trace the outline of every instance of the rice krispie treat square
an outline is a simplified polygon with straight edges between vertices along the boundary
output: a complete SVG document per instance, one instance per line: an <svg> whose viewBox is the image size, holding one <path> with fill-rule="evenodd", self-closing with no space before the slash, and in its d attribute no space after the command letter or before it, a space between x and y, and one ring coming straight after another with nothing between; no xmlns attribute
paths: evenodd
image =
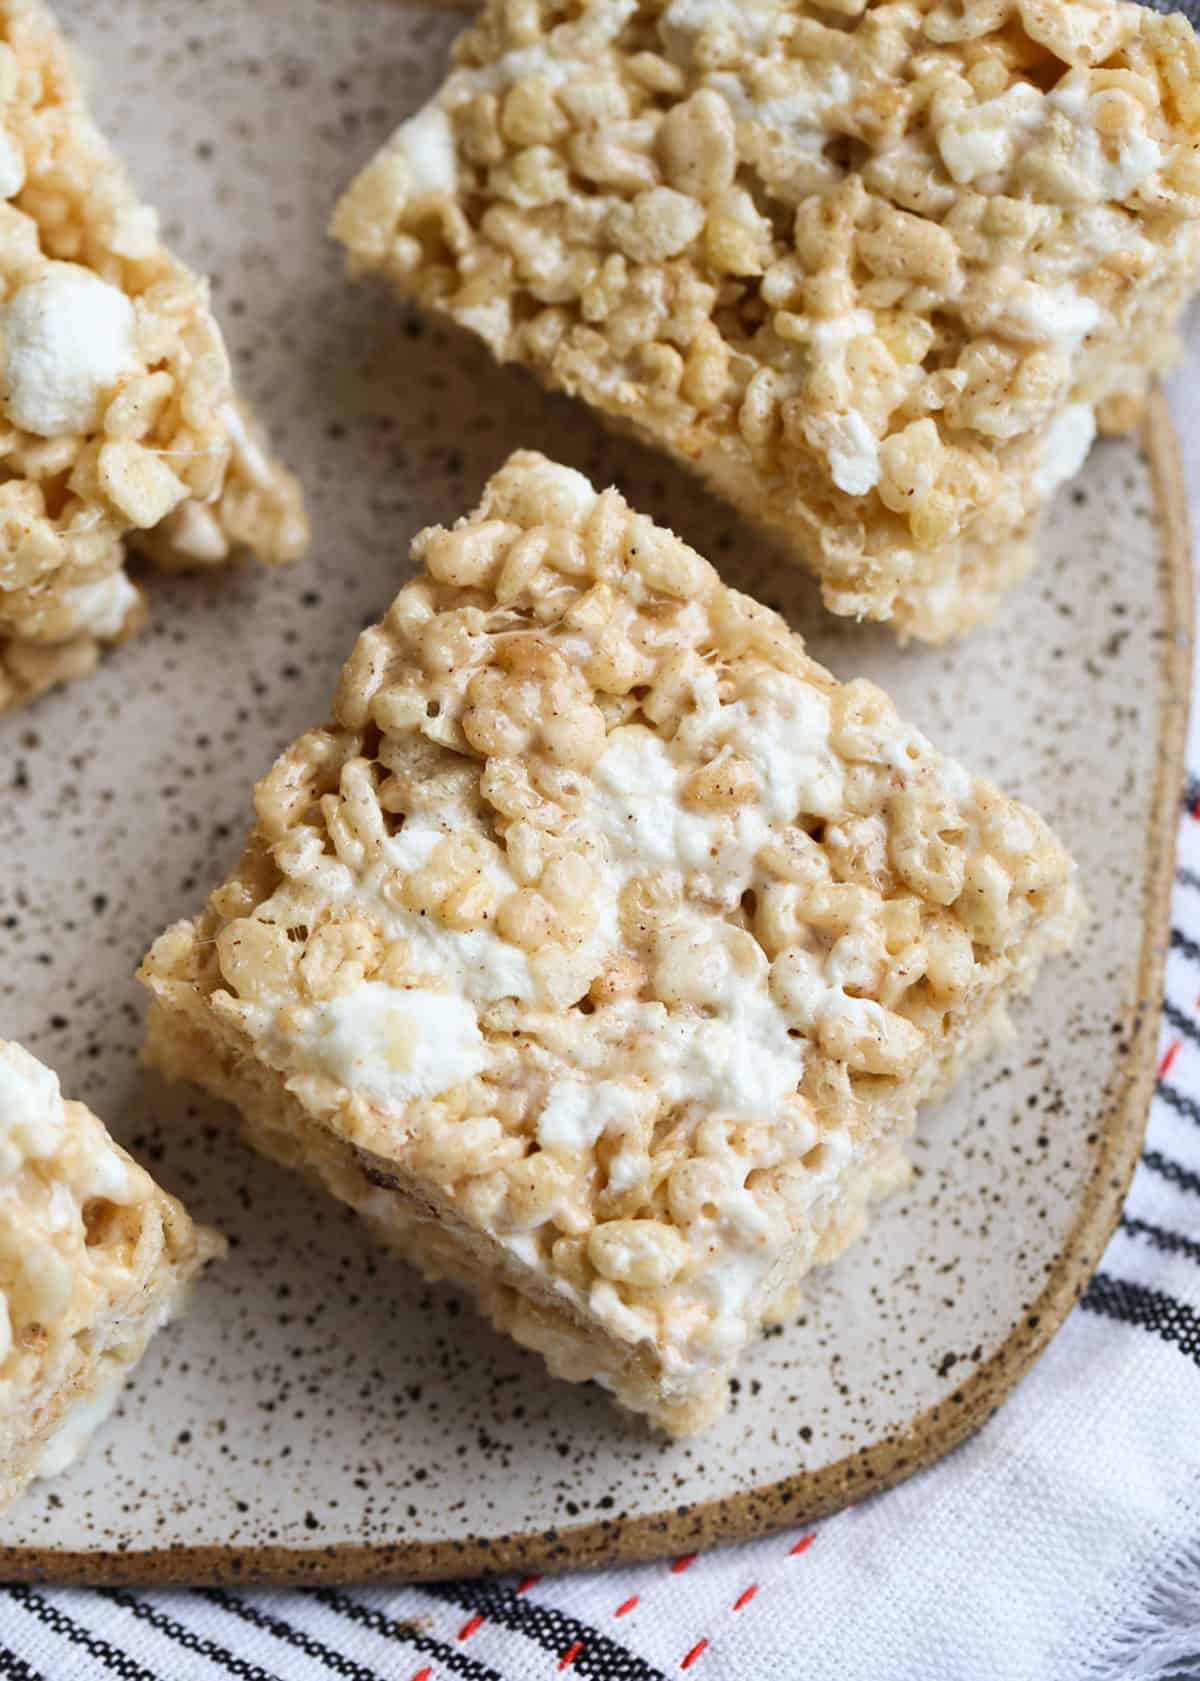
<svg viewBox="0 0 1200 1681"><path fill-rule="evenodd" d="M299 486L266 452L253 422L236 397L225 346L209 307L208 288L160 243L155 212L141 203L90 116L66 42L42 0L0 0L0 712L93 667L102 645L131 635L143 618L141 595L124 568L126 538L166 566L213 566L244 545L272 563L294 557L308 539Z"/></svg>
<svg viewBox="0 0 1200 1681"><path fill-rule="evenodd" d="M115 1403L125 1378L140 1359L152 1334L182 1309L188 1281L205 1262L225 1251L221 1237L194 1225L179 1202L167 1194L111 1139L101 1122L82 1104L63 1100L56 1075L18 1045L0 1041L0 1510L14 1500L33 1477L52 1475L72 1463Z"/></svg>
<svg viewBox="0 0 1200 1681"><path fill-rule="evenodd" d="M479 509L452 529L425 529L413 549L424 570L359 641L343 672L331 721L288 748L256 790L257 820L240 864L197 919L164 932L140 972L151 993L149 1060L236 1103L260 1149L315 1172L403 1255L476 1291L485 1313L569 1379L594 1378L672 1432L700 1428L724 1407L731 1367L764 1320L788 1311L798 1280L860 1231L868 1198L896 1182L917 1108L993 1035L1007 996L1028 987L1042 958L1067 944L1079 910L1072 863L1041 820L939 754L869 682L836 683L776 614L721 584L714 569L682 541L572 470L520 452L490 481Z"/></svg>
<svg viewBox="0 0 1200 1681"><path fill-rule="evenodd" d="M500 361L515 360L693 466L742 511L794 547L835 613L891 620L899 632L937 642L974 624L1031 564L1037 517L1054 488L1080 467L1096 430L1131 426L1151 378L1176 356L1175 321L1200 275L1200 49L1188 23L1121 0L884 0L491 0L454 48L456 66L429 105L403 123L342 199L332 226L358 270L381 270L409 295L482 337Z"/></svg>

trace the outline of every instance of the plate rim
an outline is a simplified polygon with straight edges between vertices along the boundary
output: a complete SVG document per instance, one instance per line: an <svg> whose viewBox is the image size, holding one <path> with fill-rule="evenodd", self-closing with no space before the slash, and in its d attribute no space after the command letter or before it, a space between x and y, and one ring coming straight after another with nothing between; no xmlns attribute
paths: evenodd
<svg viewBox="0 0 1200 1681"><path fill-rule="evenodd" d="M1155 780L1149 815L1150 859L1142 890L1145 906L1133 998L1126 1000L1128 1049L1104 1096L1105 1131L1071 1227L1040 1291L992 1356L954 1392L917 1415L902 1433L862 1446L837 1461L747 1491L650 1513L492 1537L434 1541L342 1542L311 1546L213 1545L114 1550L0 1547L0 1581L103 1586L298 1585L405 1582L521 1570L554 1571L655 1560L746 1540L817 1521L871 1494L882 1492L940 1460L983 1426L1043 1353L1090 1281L1120 1215L1141 1149L1149 1113L1174 874L1176 804L1184 770L1192 674L1193 582L1188 506L1175 426L1164 396L1153 392L1139 431L1162 535L1167 625L1161 668L1162 700Z"/></svg>

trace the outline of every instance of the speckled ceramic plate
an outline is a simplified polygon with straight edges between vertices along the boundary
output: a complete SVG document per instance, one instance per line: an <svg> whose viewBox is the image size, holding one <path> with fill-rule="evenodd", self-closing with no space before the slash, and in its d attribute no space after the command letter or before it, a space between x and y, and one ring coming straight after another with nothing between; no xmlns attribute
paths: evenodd
<svg viewBox="0 0 1200 1681"><path fill-rule="evenodd" d="M259 401L311 495L316 542L299 568L156 583L151 628L89 681L0 724L0 1032L28 1042L192 1208L231 1235L232 1258L198 1288L193 1315L159 1340L83 1465L25 1499L0 1527L0 1576L161 1580L368 1578L586 1562L687 1548L813 1516L899 1478L951 1448L1004 1398L1068 1311L1114 1222L1145 1120L1188 667L1188 568L1161 414L1148 431L1153 472L1133 442L1104 445L1055 511L1046 558L991 628L949 653L898 652L888 634L823 618L805 581L679 473L407 313L378 287L348 287L322 229L337 192L397 119L434 87L456 19L379 0L64 1L62 8L95 65L95 103L184 253L210 272L245 390ZM252 783L287 739L324 717L338 666L357 632L395 593L414 530L470 507L487 475L516 443L546 449L611 482L721 563L733 581L785 609L836 672L874 677L940 742L1046 813L1081 857L1093 913L1077 957L1058 965L1018 1018L1019 1035L929 1120L916 1147L917 1182L883 1209L867 1239L812 1286L807 1313L750 1354L727 1420L699 1441L671 1446L632 1429L598 1392L547 1381L539 1361L482 1328L458 1299L378 1257L342 1209L243 1148L226 1110L142 1071L136 961L163 923L192 910L237 855Z"/></svg>

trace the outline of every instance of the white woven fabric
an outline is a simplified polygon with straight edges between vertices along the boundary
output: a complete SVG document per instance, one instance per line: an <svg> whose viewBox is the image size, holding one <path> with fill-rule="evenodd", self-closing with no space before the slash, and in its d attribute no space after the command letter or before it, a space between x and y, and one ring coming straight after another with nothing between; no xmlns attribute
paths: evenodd
<svg viewBox="0 0 1200 1681"><path fill-rule="evenodd" d="M1023 1386L980 1435L948 1460L890 1493L808 1530L686 1560L542 1581L459 1582L421 1589L278 1592L89 1593L21 1588L0 1596L0 1681L87 1681L110 1674L131 1681L334 1681L533 1681L565 1674L586 1681L802 1681L1196 1681L1200 1676L1200 807L1200 726L1192 725L1162 1042L1165 1067L1126 1212L1090 1292ZM1191 364L1171 392L1190 469L1193 510L1200 528L1200 322Z"/></svg>

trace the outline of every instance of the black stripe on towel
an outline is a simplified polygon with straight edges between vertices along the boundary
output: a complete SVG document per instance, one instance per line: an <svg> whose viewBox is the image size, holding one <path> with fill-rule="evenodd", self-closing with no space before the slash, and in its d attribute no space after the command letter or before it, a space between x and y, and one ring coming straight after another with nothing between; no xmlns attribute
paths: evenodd
<svg viewBox="0 0 1200 1681"><path fill-rule="evenodd" d="M183 1649L209 1660L242 1681L284 1681L281 1676L237 1655L209 1637L203 1636L163 1613L133 1593L122 1589L102 1590L103 1596L126 1610Z"/></svg>
<svg viewBox="0 0 1200 1681"><path fill-rule="evenodd" d="M1174 1667L1168 1672L1162 1672L1161 1681L1200 1681L1200 1651L1190 1658L1186 1657L1175 1662L1183 1663L1184 1667Z"/></svg>
<svg viewBox="0 0 1200 1681"><path fill-rule="evenodd" d="M34 1670L24 1659L7 1647L0 1645L0 1681L46 1681L46 1677L39 1671Z"/></svg>
<svg viewBox="0 0 1200 1681"><path fill-rule="evenodd" d="M1121 1229L1131 1236L1143 1238L1154 1247L1165 1253L1181 1255L1191 1260L1200 1262L1200 1243L1181 1234L1126 1215L1121 1221Z"/></svg>
<svg viewBox="0 0 1200 1681"><path fill-rule="evenodd" d="M469 1681L504 1681L502 1677L489 1666L460 1649L447 1645L417 1631L412 1625L397 1622L386 1614L366 1605L337 1589L314 1589L312 1596L330 1610L387 1639L404 1639L424 1655L434 1657L446 1668Z"/></svg>
<svg viewBox="0 0 1200 1681"><path fill-rule="evenodd" d="M8 1590L10 1600L66 1641L101 1663L105 1674L117 1677L119 1681L163 1681L160 1677L140 1663L128 1653L93 1633L81 1623L28 1587L16 1586Z"/></svg>
<svg viewBox="0 0 1200 1681"><path fill-rule="evenodd" d="M1200 1043L1200 1024L1195 1019L1168 1000L1163 1001L1163 1016L1175 1030L1196 1043Z"/></svg>
<svg viewBox="0 0 1200 1681"><path fill-rule="evenodd" d="M1157 1290L1116 1278L1106 1273L1096 1273L1080 1302L1082 1309L1106 1316L1118 1322L1148 1331L1174 1347L1200 1367L1200 1316L1191 1306Z"/></svg>
<svg viewBox="0 0 1200 1681"><path fill-rule="evenodd" d="M281 1642L305 1653L344 1681L382 1681L379 1672L330 1647L306 1630L250 1604L224 1589L201 1590L204 1597L225 1611L268 1633ZM377 1619L367 1624L399 1645L403 1644L422 1656L434 1660L446 1671L467 1681L504 1681L498 1672L480 1661L424 1634L410 1624L395 1621L378 1614L369 1614ZM315 1590L307 1596L338 1609L331 1601L347 1597Z"/></svg>
<svg viewBox="0 0 1200 1681"><path fill-rule="evenodd" d="M1145 1151L1141 1159L1145 1166L1181 1190L1195 1194L1200 1194L1200 1175L1186 1168L1156 1151Z"/></svg>
<svg viewBox="0 0 1200 1681"><path fill-rule="evenodd" d="M1165 1103L1183 1118L1200 1125L1200 1103L1165 1081L1161 1080L1156 1083L1156 1095Z"/></svg>
<svg viewBox="0 0 1200 1681"><path fill-rule="evenodd" d="M1170 935L1170 949L1178 951L1185 957L1194 962L1200 962L1200 944L1178 928L1172 927Z"/></svg>
<svg viewBox="0 0 1200 1681"><path fill-rule="evenodd" d="M419 1584L421 1592L475 1613L527 1638L560 1660L571 1651L570 1674L582 1681L667 1681L663 1673L606 1635L549 1604L522 1597L496 1579L485 1579Z"/></svg>

